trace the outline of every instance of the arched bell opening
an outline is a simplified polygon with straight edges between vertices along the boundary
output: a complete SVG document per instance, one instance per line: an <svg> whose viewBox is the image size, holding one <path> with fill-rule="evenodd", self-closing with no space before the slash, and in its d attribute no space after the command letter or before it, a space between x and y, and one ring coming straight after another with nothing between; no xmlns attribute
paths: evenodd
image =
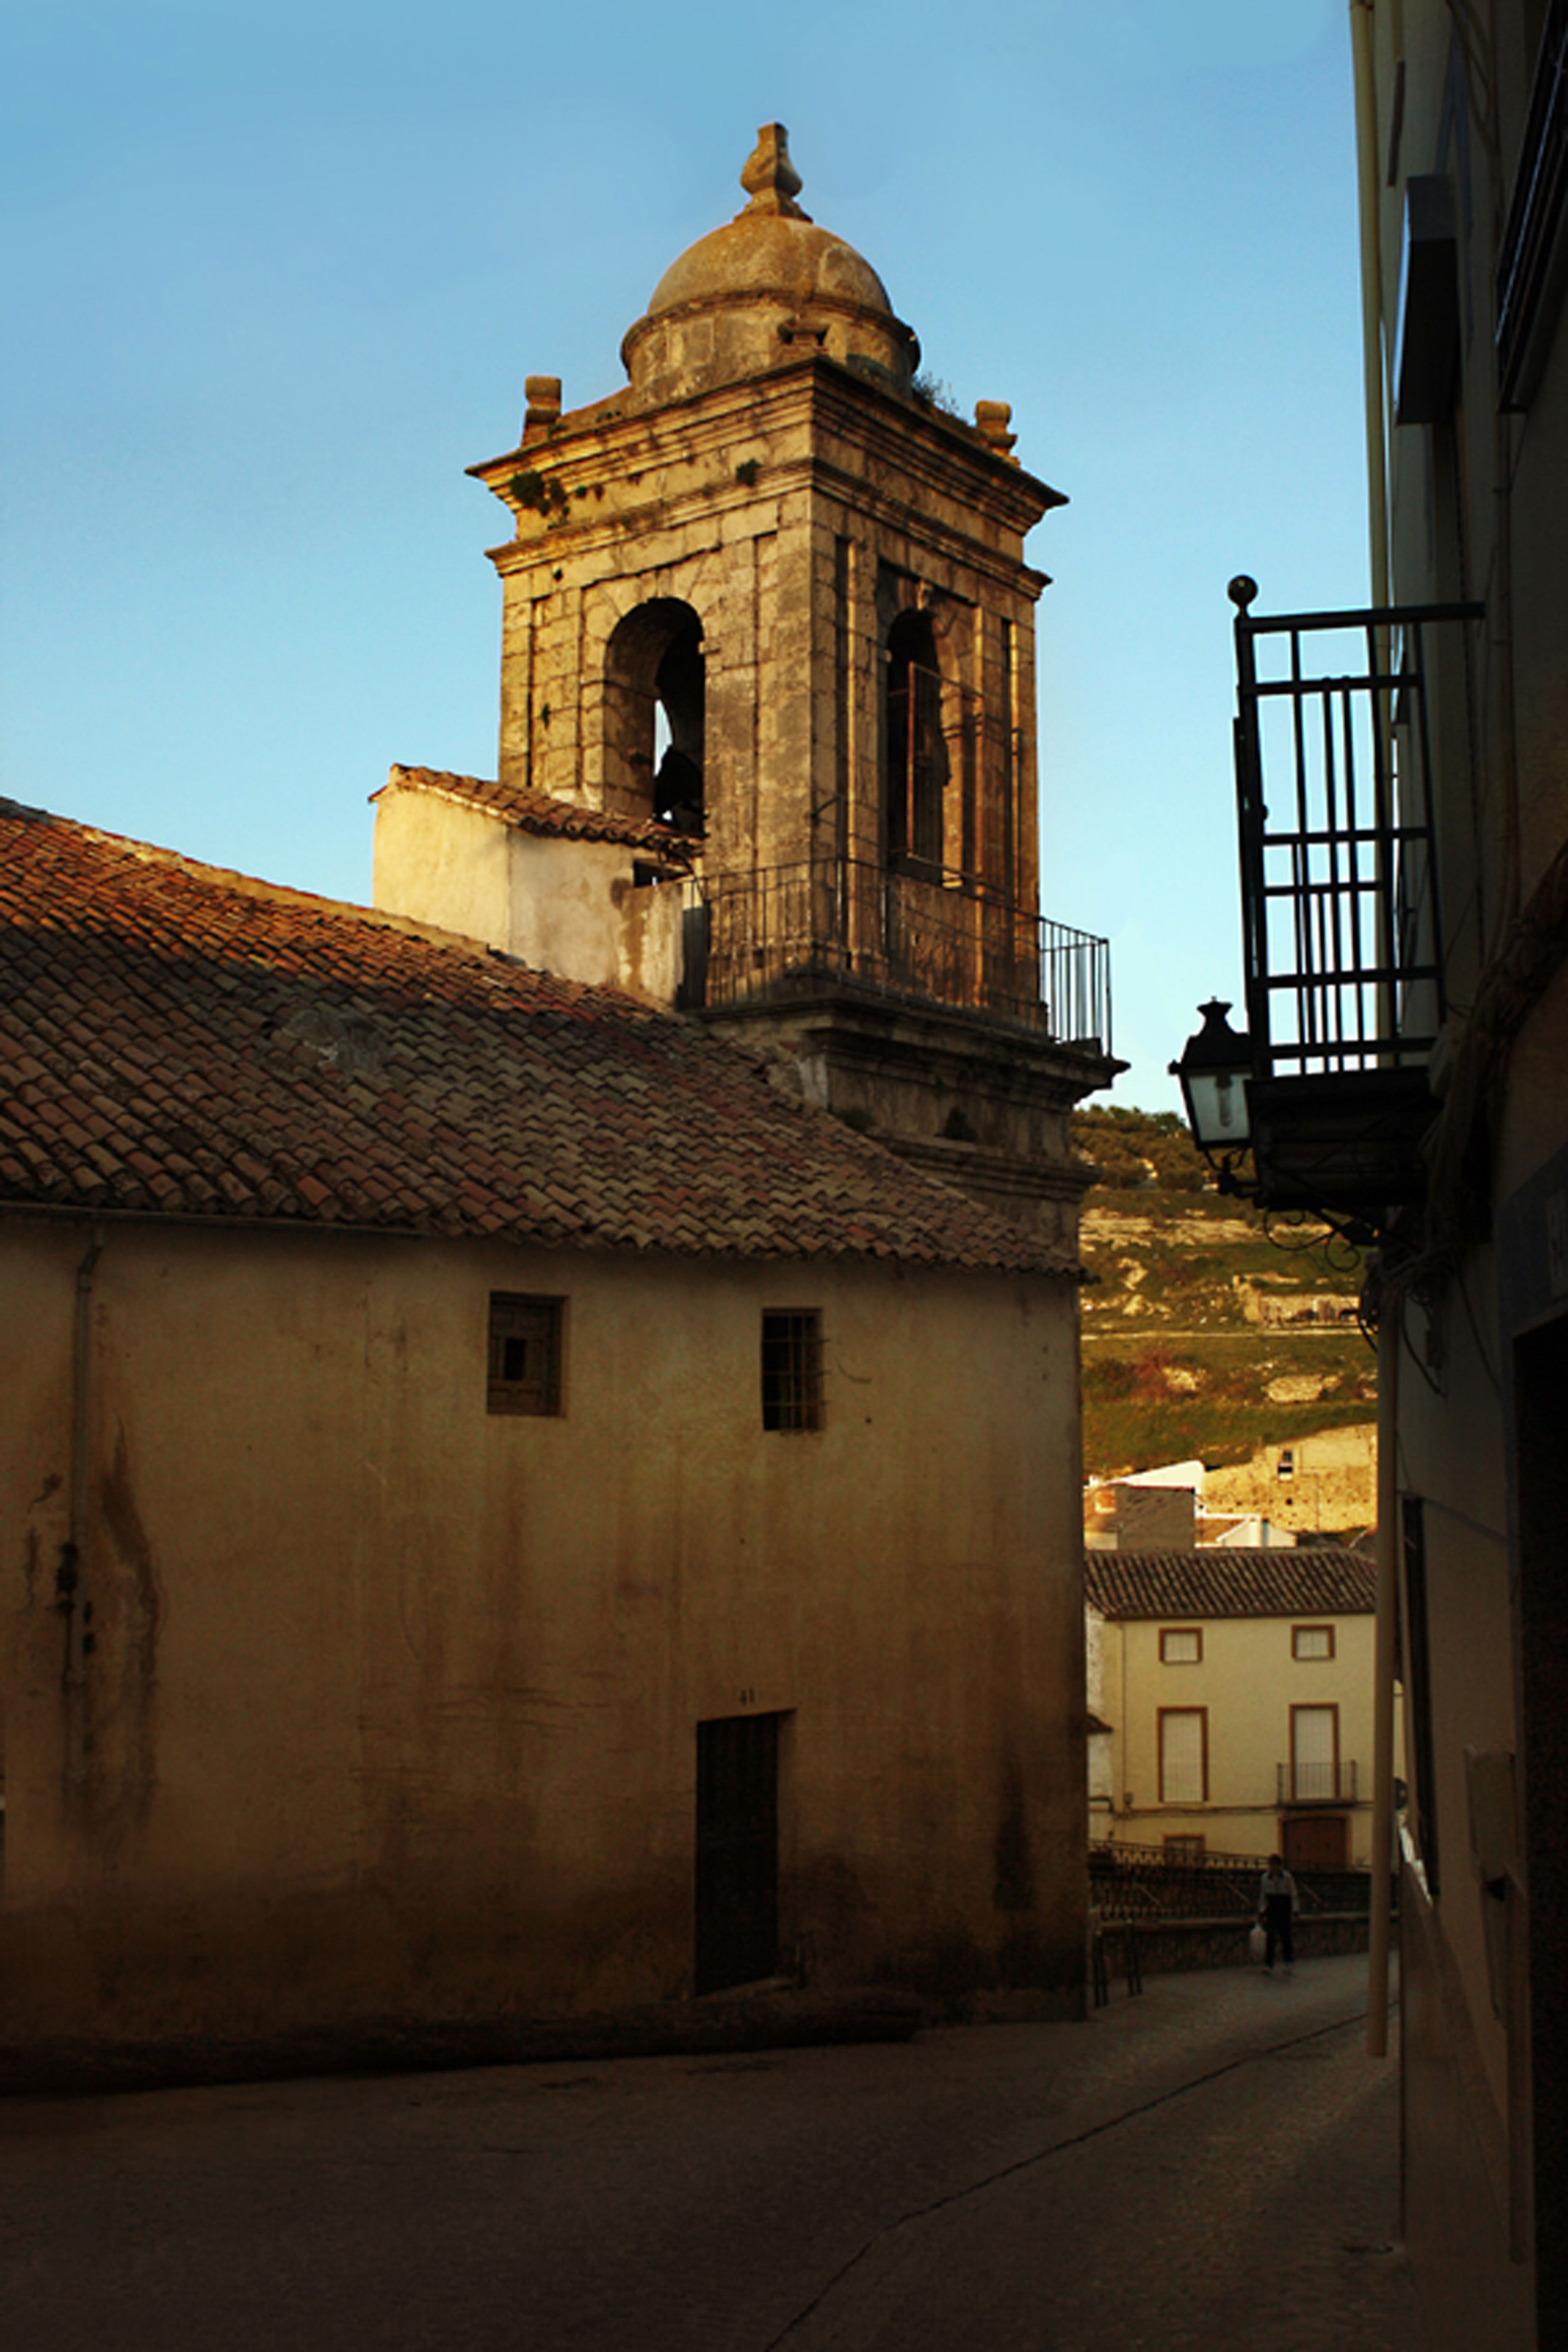
<svg viewBox="0 0 1568 2352"><path fill-rule="evenodd" d="M700 616L681 599L653 599L625 616L612 631L606 648L604 748L606 799L624 814L652 816L683 833L700 836L705 824L705 665Z"/></svg>
<svg viewBox="0 0 1568 2352"><path fill-rule="evenodd" d="M886 863L895 868L923 867L936 877L944 867L945 794L948 778L948 756L943 730L943 685L933 624L928 613L904 610L894 618L887 639L883 745L883 836Z"/></svg>

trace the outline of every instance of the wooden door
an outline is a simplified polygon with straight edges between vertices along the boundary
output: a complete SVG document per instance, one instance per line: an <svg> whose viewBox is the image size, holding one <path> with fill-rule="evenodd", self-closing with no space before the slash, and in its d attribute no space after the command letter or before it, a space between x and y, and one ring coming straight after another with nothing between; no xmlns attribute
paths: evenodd
<svg viewBox="0 0 1568 2352"><path fill-rule="evenodd" d="M713 1719L697 1725L695 1989L700 1994L776 1974L778 1957L778 1714Z"/></svg>
<svg viewBox="0 0 1568 2352"><path fill-rule="evenodd" d="M1292 1871L1323 1870L1343 1872L1348 1865L1348 1825L1346 1817L1335 1814L1310 1814L1287 1819L1281 1822L1281 1851L1287 1868Z"/></svg>

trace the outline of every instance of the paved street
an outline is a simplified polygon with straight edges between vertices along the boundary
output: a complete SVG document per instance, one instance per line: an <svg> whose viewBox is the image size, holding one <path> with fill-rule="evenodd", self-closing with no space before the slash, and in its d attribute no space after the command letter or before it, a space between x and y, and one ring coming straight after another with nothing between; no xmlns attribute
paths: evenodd
<svg viewBox="0 0 1568 2352"><path fill-rule="evenodd" d="M1139 2352L1139 2347L1354 2347L1356 2352L1420 2352L1407 2276L1396 2252L1396 2115L1394 2071L1361 2056L1364 1961L1345 1958L1304 1965L1288 1983L1250 1969L1159 1979L1082 2025L945 2028L910 2044L193 2090L109 2099L16 2100L0 2107L1 2340L11 2352Z"/></svg>

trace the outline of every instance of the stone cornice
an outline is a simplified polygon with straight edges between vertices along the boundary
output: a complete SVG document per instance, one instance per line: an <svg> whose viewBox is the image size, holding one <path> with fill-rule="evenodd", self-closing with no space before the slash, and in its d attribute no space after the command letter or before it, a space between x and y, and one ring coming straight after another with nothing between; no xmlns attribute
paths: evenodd
<svg viewBox="0 0 1568 2352"><path fill-rule="evenodd" d="M867 1130L903 1158L955 1184L1026 1198L1078 1202L1093 1181L1093 1172L1078 1162L1061 1160L1030 1159L983 1146L937 1138L914 1138L889 1130L875 1129Z"/></svg>
<svg viewBox="0 0 1568 2352"><path fill-rule="evenodd" d="M728 524L737 536L760 536L779 527L779 501L790 494L824 494L869 521L920 541L948 560L1032 598L1049 584L1049 575L981 537L946 523L936 509L944 501L1018 537L1061 498L965 434L817 355L663 408L553 435L467 469L523 518L505 487L518 472L538 474L540 486L559 482L559 520L543 511L530 533L489 549L489 558L502 574L609 550L622 563L630 535L757 512L755 535ZM674 466L695 471L716 456L747 464L756 442L795 444L786 456L757 459L757 481L699 479L636 506L637 476ZM862 474L841 465L818 446L825 436L860 446L872 462ZM601 491L612 483L622 491L612 513L601 513Z"/></svg>
<svg viewBox="0 0 1568 2352"><path fill-rule="evenodd" d="M1054 1040L1021 1023L977 1008L945 1005L935 1000L885 993L841 978L817 982L802 982L736 1003L707 1008L698 1016L708 1025L724 1029L751 1024L805 1031L826 1051L847 1057L899 1059L927 1069L937 1059L986 1065L988 1081L1064 1109L1110 1081L1125 1064L1109 1055Z"/></svg>
<svg viewBox="0 0 1568 2352"><path fill-rule="evenodd" d="M1024 532L1053 508L1068 503L1066 497L1019 466L991 450L964 421L905 400L828 361L820 361L819 408L837 413L837 422L846 436L894 457L895 462L974 503L985 505L1008 527ZM915 424L923 463L918 469L909 464L910 425Z"/></svg>
<svg viewBox="0 0 1568 2352"><path fill-rule="evenodd" d="M901 497L836 464L810 446L791 457L762 463L771 498L788 488L822 486L885 520L918 515L923 531L992 572L1020 560L934 520L922 492L947 499L1004 531L1023 534L1063 497L987 447L965 425L915 406L816 353L757 376L649 410L612 415L585 410L580 427L564 420L543 436L467 469L522 517L506 488L518 473L560 483L559 521L542 509L538 529L489 552L504 569L543 558L553 546L578 550L624 538L629 517L623 506L612 519L576 515L577 494L613 479L634 488L634 476L658 466L700 463L705 456L737 454L745 464L747 441L801 434L813 442L824 433L837 435L904 479L915 495ZM709 481L661 501L672 526L751 504L753 488ZM1030 581L1044 585L1045 576L1022 566Z"/></svg>
<svg viewBox="0 0 1568 2352"><path fill-rule="evenodd" d="M635 577L641 569L662 569L669 558L651 554L645 565L627 564L629 534L634 530L652 542L660 532L677 533L698 522L750 512L756 520L753 530L730 529L729 537L764 537L779 528L779 504L790 495L824 496L865 521L922 543L948 562L1035 602L1051 582L1051 575L949 527L927 509L874 488L862 479L814 456L768 466L758 488L727 488L716 492L699 488L629 513L623 507L614 515L526 540L509 540L486 551L502 576L555 565L557 549L568 550L575 561L600 551L612 557L615 577Z"/></svg>

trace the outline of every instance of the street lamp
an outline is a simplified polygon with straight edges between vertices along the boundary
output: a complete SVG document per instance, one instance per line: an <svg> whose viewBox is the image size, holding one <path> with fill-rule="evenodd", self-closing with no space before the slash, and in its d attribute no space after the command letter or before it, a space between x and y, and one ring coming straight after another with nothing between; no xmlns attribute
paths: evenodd
<svg viewBox="0 0 1568 2352"><path fill-rule="evenodd" d="M1169 1073L1179 1080L1192 1135L1197 1147L1218 1170L1221 1191L1233 1192L1242 1189L1231 1163L1249 1148L1251 1139L1248 1087L1254 1069L1250 1036L1235 1033L1228 1024L1229 1003L1215 999L1198 1007L1204 1026L1187 1040L1179 1060L1169 1065Z"/></svg>

